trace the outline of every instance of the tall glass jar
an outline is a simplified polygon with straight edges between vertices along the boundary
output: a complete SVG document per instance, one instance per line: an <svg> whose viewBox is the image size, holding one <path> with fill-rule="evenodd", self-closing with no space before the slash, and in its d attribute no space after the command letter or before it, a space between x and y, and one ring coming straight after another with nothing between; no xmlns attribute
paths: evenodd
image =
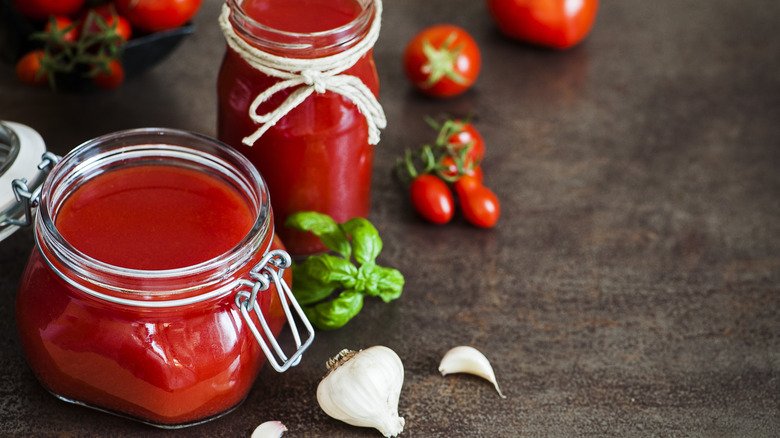
<svg viewBox="0 0 780 438"><path fill-rule="evenodd" d="M140 129L111 134L82 144L59 161L50 172L35 202L39 205L34 228L36 243L20 283L16 303L17 326L26 359L42 385L60 399L106 411L165 428L181 427L206 421L231 411L245 399L266 359L280 372L295 364L313 339L313 332L283 279L289 277L290 259L274 232L272 212L266 188L256 169L240 154L206 136L166 129ZM289 359L275 339L288 320L298 344ZM308 339L301 343L297 324L302 323L310 333Z"/></svg>
<svg viewBox="0 0 780 438"><path fill-rule="evenodd" d="M382 9L380 0L227 0L220 20L228 45L218 78L218 138L235 148L250 159L267 181L277 221L277 229L291 254L301 255L322 252L325 248L316 236L283 227L286 218L296 211L316 211L328 214L341 223L354 217L365 217L369 214L374 145L379 141L379 130L385 126L384 112L378 102L379 82L372 52L373 45L378 36Z"/></svg>

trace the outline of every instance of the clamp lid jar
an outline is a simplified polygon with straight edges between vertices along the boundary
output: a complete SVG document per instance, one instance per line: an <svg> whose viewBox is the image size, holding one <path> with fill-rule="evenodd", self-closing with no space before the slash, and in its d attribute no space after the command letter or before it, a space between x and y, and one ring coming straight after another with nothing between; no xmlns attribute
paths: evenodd
<svg viewBox="0 0 780 438"><path fill-rule="evenodd" d="M166 428L183 427L213 419L233 410L244 400L266 359L279 372L296 364L313 339L313 330L288 288L290 258L274 232L272 211L263 179L245 158L211 138L183 131L149 128L115 133L89 141L62 158L51 171L40 192L34 232L36 242L21 281L16 300L17 325L24 353L35 375L45 388L61 399ZM275 339L287 322L297 346L289 356Z"/></svg>

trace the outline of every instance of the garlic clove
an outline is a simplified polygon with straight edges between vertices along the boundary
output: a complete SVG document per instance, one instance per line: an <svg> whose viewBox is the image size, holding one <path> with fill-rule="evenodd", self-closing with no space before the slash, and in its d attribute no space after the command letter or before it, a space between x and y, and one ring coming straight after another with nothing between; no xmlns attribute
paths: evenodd
<svg viewBox="0 0 780 438"><path fill-rule="evenodd" d="M501 397L506 398L501 391L496 379L495 374L489 361L479 350L469 346L458 346L449 350L444 356L441 361L438 369L442 376L454 373L469 373L483 378L491 382Z"/></svg>
<svg viewBox="0 0 780 438"><path fill-rule="evenodd" d="M287 429L284 424L279 421L268 421L259 425L253 432L250 438L280 438Z"/></svg>
<svg viewBox="0 0 780 438"><path fill-rule="evenodd" d="M404 369L401 360L393 350L383 346L375 346L359 351L344 350L328 362L329 371L317 387L317 401L325 413L334 418L355 426L376 428L386 437L394 437L401 433L406 421L398 415L398 404L404 377Z"/></svg>

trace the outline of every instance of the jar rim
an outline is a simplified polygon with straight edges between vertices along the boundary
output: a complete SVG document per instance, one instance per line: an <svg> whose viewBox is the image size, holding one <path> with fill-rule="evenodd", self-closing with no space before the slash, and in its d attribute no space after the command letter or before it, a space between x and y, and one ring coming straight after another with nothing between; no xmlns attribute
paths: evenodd
<svg viewBox="0 0 780 438"><path fill-rule="evenodd" d="M311 52L317 52L317 57L326 56L335 50L340 51L353 45L363 37L370 27L376 12L375 0L357 0L362 8L359 14L351 21L338 27L321 31L309 32L300 32L283 30L261 23L250 16L242 6L244 0L227 0L226 4L231 12L229 18L230 22L237 31L239 35L250 43L263 49L280 54L299 56L311 56Z"/></svg>
<svg viewBox="0 0 780 438"><path fill-rule="evenodd" d="M69 282L90 288L97 288L115 293L141 294L159 299L190 292L195 295L203 287L213 287L230 277L232 271L246 264L260 251L267 252L273 237L272 213L266 185L256 168L242 155L215 139L198 133L167 128L139 128L110 133L82 143L62 158L52 170L43 185L36 221L36 244L44 253L44 260L61 276L65 276ZM188 266L156 270L128 268L107 263L85 254L65 239L55 225L57 211L74 187L84 183L96 176L113 169L150 159L163 163L167 160L197 165L218 173L247 192L242 191L256 216L253 225L246 235L229 250L210 259ZM132 287L141 279L144 288ZM71 273L79 279L71 278Z"/></svg>

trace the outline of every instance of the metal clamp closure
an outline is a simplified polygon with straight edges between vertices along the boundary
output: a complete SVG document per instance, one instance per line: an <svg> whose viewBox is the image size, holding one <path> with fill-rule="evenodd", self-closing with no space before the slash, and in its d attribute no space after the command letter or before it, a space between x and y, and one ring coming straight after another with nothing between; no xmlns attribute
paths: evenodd
<svg viewBox="0 0 780 438"><path fill-rule="evenodd" d="M40 199L40 193L44 184L39 184L37 188L30 192L27 179L23 178L19 179L14 179L11 184L17 203L23 203L24 211L24 218L20 219L8 219L0 225L12 225L22 227L26 227L31 225L33 220L33 209L38 207ZM47 152L42 155L42 161L37 167L47 175L61 158L51 152Z"/></svg>
<svg viewBox="0 0 780 438"><path fill-rule="evenodd" d="M268 251L264 257L250 272L250 280L241 280L239 285L250 289L236 292L235 301L245 322L253 334L272 367L278 372L283 372L292 366L298 365L303 353L314 340L314 329L294 297L292 291L282 277L285 269L292 265L291 257L285 251L279 250ZM288 358L275 338L257 302L257 297L259 293L268 289L271 284L275 285L285 315L296 344L296 351ZM302 343L296 320L291 311L291 304L308 333L308 338ZM263 333L258 330L249 313L250 310L254 310L260 323ZM269 342L273 348L273 352L269 346Z"/></svg>

